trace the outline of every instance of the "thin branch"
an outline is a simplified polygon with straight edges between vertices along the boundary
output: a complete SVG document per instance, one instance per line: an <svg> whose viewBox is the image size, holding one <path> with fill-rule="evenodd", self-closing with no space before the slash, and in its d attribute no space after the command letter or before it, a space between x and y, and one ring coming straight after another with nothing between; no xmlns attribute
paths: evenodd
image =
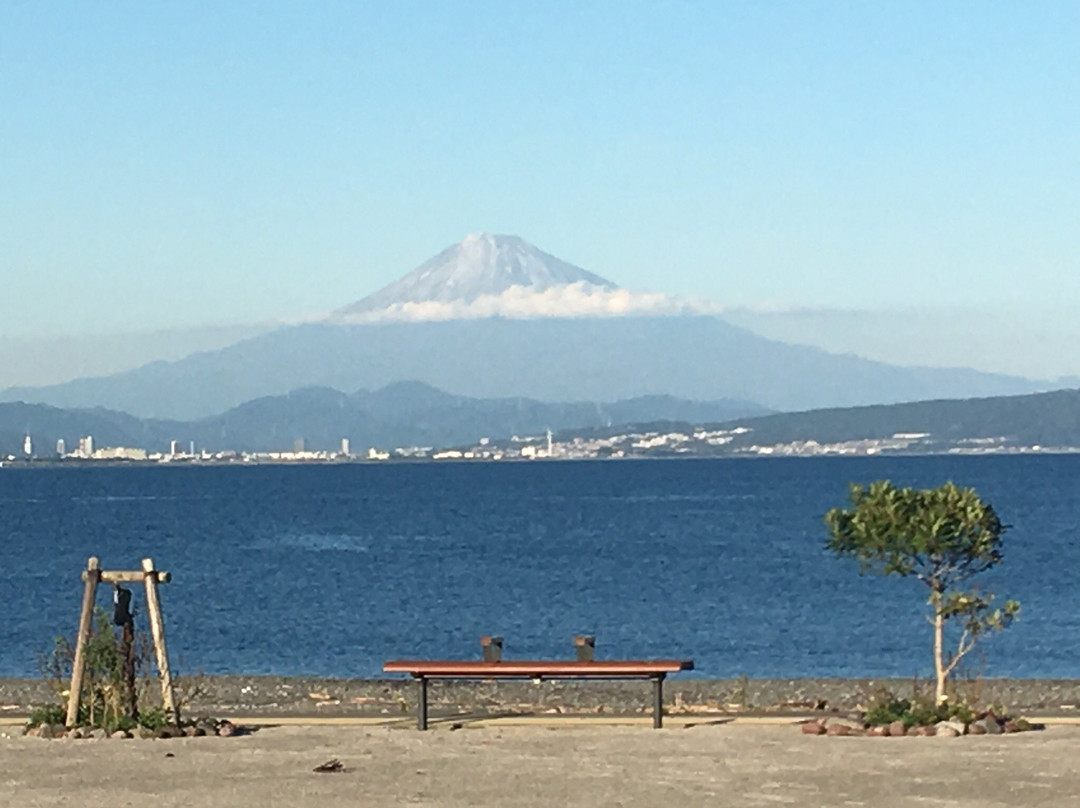
<svg viewBox="0 0 1080 808"><path fill-rule="evenodd" d="M958 645L957 652L946 667L943 674L947 677L954 671L964 656L973 649L977 640L966 627L962 634Z"/></svg>

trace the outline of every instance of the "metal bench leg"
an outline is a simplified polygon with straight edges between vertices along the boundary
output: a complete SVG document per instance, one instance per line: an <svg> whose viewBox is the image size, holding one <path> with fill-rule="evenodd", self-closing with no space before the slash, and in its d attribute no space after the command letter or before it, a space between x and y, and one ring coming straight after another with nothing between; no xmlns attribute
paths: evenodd
<svg viewBox="0 0 1080 808"><path fill-rule="evenodd" d="M653 677L654 688L653 689L653 728L656 729L662 728L663 712L663 687L664 673Z"/></svg>
<svg viewBox="0 0 1080 808"><path fill-rule="evenodd" d="M427 730L428 726L428 717L427 678L423 676L418 676L418 686L417 723L418 730Z"/></svg>

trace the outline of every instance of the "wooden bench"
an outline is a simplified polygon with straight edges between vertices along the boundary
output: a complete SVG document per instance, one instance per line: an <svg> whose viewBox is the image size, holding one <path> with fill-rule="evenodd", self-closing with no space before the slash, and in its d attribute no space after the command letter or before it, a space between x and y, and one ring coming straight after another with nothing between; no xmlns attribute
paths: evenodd
<svg viewBox="0 0 1080 808"><path fill-rule="evenodd" d="M427 683L432 679L452 680L529 679L536 681L548 679L649 680L653 681L653 728L662 727L663 705L663 682L667 674L694 669L692 660L589 661L443 661L396 660L385 663L383 670L388 673L407 673L418 681L417 727L421 730L427 729L428 717Z"/></svg>

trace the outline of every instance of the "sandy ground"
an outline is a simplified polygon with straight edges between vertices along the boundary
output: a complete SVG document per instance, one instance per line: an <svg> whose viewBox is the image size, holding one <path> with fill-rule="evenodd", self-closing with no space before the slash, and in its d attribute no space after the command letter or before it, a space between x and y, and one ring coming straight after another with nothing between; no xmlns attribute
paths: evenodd
<svg viewBox="0 0 1080 808"><path fill-rule="evenodd" d="M1043 732L964 738L831 738L802 736L793 726L702 725L656 731L640 726L591 726L568 723L560 726L485 726L448 732L446 725L428 732L381 726L272 726L240 739L205 738L156 741L82 741L0 738L0 805L24 808L65 805L154 806L377 806L400 805L461 806L729 806L1064 806L1080 804L1080 726L1052 726ZM317 774L311 768L335 756L347 766L345 773Z"/></svg>

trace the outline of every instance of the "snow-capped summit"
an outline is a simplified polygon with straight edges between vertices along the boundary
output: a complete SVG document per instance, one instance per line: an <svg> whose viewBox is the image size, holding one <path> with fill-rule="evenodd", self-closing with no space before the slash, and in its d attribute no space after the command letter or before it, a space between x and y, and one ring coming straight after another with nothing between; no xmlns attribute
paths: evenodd
<svg viewBox="0 0 1080 808"><path fill-rule="evenodd" d="M671 314L687 311L688 303L659 294L630 292L605 279L544 252L517 236L476 233L449 247L397 281L359 301L332 312L328 321L338 323L359 323L392 320L399 321L469 319L492 317L526 318L545 317L607 317L634 313Z"/></svg>
<svg viewBox="0 0 1080 808"><path fill-rule="evenodd" d="M515 287L532 292L543 292L554 287L582 284L601 290L615 290L617 285L544 252L516 236L475 233L439 253L402 278L367 297L335 312L338 317L347 317L409 304L440 303L471 303L484 296L498 296Z"/></svg>

